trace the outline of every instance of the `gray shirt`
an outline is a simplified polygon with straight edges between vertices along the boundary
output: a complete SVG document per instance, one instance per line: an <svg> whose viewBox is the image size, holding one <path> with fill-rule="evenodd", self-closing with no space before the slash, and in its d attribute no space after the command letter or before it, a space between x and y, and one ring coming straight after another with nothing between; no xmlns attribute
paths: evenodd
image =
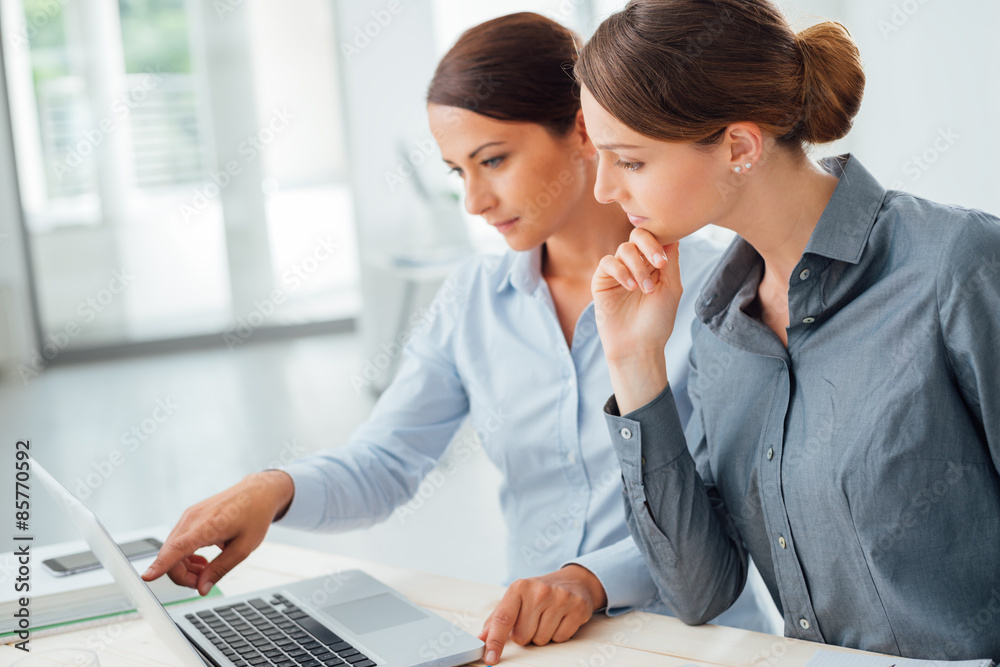
<svg viewBox="0 0 1000 667"><path fill-rule="evenodd" d="M887 192L856 159L844 155L823 162L840 180L790 280L787 349L771 329L746 314L763 274L763 259L747 242L737 237L700 293L694 325L688 390L695 411L683 433L669 386L656 400L621 418L613 396L604 410L622 470L628 523L662 596L687 623L703 623L728 607L744 586L749 551L784 617L787 636L917 658L1000 658L1000 310L1000 220L981 212L937 204L900 192Z"/></svg>

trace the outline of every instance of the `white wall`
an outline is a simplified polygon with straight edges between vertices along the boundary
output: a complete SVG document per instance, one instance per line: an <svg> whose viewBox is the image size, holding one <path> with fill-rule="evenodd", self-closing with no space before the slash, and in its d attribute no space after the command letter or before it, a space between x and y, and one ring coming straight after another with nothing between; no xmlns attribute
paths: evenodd
<svg viewBox="0 0 1000 667"><path fill-rule="evenodd" d="M865 61L868 78L867 93L849 146L885 185L944 202L983 209L1000 215L1000 192L995 185L1000 138L994 127L1000 115L1000 55L993 32L1000 23L1000 4L994 0L895 0L845 0L845 18L859 43Z"/></svg>
<svg viewBox="0 0 1000 667"><path fill-rule="evenodd" d="M857 41L864 62L867 81L862 107L850 136L834 145L814 149L815 156L851 151L885 186L911 192L940 202L978 208L1000 216L1000 191L993 183L998 170L994 156L1000 153L1000 136L991 127L1000 116L1000 55L993 33L1000 20L1000 4L994 0L809 0L782 2L787 15L802 28L820 16L843 22Z"/></svg>

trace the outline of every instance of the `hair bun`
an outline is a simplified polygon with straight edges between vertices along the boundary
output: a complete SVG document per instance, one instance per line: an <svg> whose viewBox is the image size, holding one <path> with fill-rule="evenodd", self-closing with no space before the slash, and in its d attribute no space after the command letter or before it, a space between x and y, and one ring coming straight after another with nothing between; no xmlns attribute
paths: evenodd
<svg viewBox="0 0 1000 667"><path fill-rule="evenodd" d="M860 108L865 86L865 78L859 50L848 30L840 23L828 21L809 27L796 35L796 42L802 54L804 68L802 120L798 133L804 141L815 144L822 144L837 140L847 135Z"/></svg>

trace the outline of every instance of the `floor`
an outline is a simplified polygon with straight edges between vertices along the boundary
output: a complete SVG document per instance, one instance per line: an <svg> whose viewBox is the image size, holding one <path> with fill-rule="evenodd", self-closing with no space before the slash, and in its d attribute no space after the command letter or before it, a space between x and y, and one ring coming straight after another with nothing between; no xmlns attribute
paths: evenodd
<svg viewBox="0 0 1000 667"><path fill-rule="evenodd" d="M240 480L245 474L323 448L344 445L355 426L368 417L375 399L364 391L357 392L348 379L363 367L360 339L353 333L243 345L231 352L225 348L50 367L25 385L18 379L0 385L0 449L13 469L15 441L29 438L32 454L94 510L112 532L126 532L146 526L172 526L188 506ZM459 463L460 474L450 474L440 486L423 489L424 501L416 512L398 513L374 528L345 534L315 534L273 527L268 538L390 564L497 584L504 576L503 549L504 530L498 503L499 474L479 451L476 458ZM80 537L38 488L32 490L31 530L38 545ZM0 497L13 498L13 474L0 474ZM13 549L10 542L0 544L0 551Z"/></svg>

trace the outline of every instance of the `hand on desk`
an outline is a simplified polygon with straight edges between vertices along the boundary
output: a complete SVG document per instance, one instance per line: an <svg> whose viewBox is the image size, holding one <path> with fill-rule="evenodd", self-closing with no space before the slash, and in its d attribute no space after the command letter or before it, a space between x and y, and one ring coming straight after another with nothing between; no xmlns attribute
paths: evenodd
<svg viewBox="0 0 1000 667"><path fill-rule="evenodd" d="M169 535L152 565L142 576L145 581L152 581L167 573L176 584L198 589L200 595L206 595L217 582L261 544L272 521L287 510L294 493L294 485L290 476L282 471L270 470L249 475L236 485L187 509ZM197 549L215 544L223 551L211 561L194 553Z"/></svg>
<svg viewBox="0 0 1000 667"><path fill-rule="evenodd" d="M571 638L581 626L589 620L595 610L606 606L606 595L600 580L583 566L572 564L559 570L542 576L515 581L508 589L497 607L487 619L478 638L486 642L485 663L492 666L498 661L508 637L519 645L535 644L544 645L551 641L563 642Z"/></svg>

